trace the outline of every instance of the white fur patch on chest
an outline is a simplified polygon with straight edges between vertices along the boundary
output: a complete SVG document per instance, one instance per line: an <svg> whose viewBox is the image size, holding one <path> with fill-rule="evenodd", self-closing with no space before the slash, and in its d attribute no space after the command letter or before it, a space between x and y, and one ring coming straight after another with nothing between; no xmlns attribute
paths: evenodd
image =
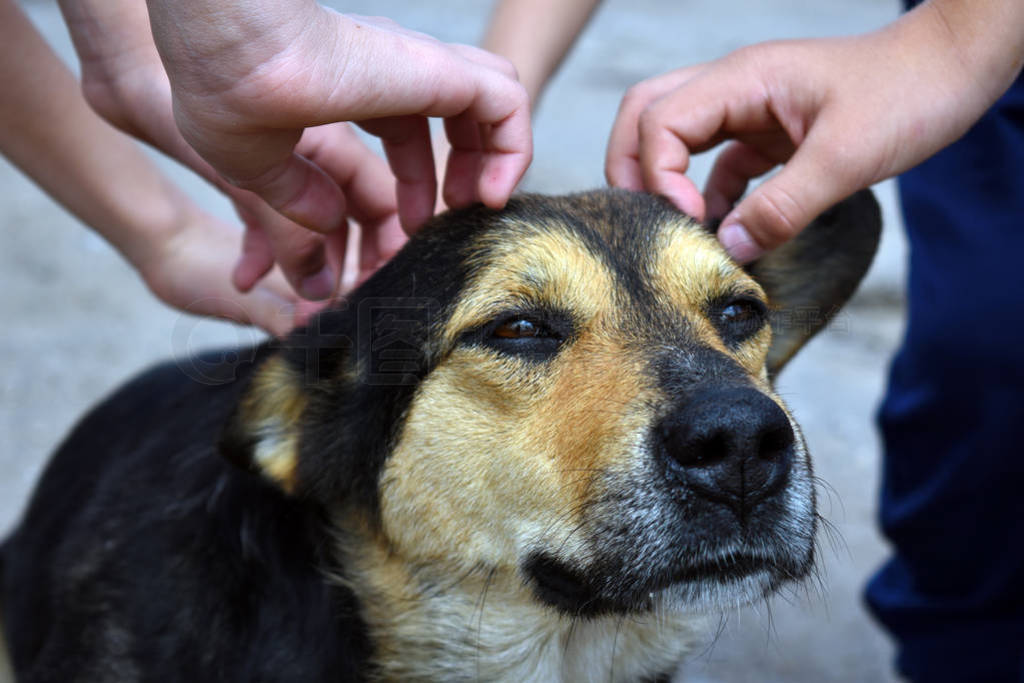
<svg viewBox="0 0 1024 683"><path fill-rule="evenodd" d="M534 601L520 584L502 582L491 577L487 580L462 580L457 588L409 600L392 593L364 603L364 612L375 646L376 681L459 681L573 683L582 681L625 683L674 671L703 629L703 618L661 608L642 615L613 615L584 619L567 616Z"/></svg>
<svg viewBox="0 0 1024 683"><path fill-rule="evenodd" d="M476 680L529 681L555 681L634 682L645 677L652 677L675 669L694 642L694 624L686 620L659 618L652 616L610 616L593 619L572 621L564 617L551 619L552 623L540 625L526 638L521 638L505 652L514 656L506 658L495 651L494 669ZM500 647L501 637L496 635L492 647Z"/></svg>

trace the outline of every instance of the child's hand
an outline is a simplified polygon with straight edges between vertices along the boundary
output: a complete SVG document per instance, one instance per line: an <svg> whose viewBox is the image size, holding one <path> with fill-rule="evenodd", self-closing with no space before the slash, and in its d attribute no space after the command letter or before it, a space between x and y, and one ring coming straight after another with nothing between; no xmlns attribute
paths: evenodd
<svg viewBox="0 0 1024 683"><path fill-rule="evenodd" d="M623 100L610 140L605 170L610 184L660 193L694 217L724 218L717 236L735 259L745 262L793 237L822 211L859 189L908 169L958 138L1011 83L1024 57L1024 4L1016 0L988 0L973 3L933 0L879 31L859 37L767 43L744 48L712 63L678 70L636 85ZM690 154L710 149L727 140L731 141L716 159L704 197L686 176ZM781 165L781 170L740 201L750 181Z"/></svg>

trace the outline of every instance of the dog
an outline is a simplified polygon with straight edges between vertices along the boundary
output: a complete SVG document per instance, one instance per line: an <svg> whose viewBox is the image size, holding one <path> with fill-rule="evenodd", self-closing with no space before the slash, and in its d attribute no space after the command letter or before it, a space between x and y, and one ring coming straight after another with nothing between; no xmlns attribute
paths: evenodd
<svg viewBox="0 0 1024 683"><path fill-rule="evenodd" d="M807 575L813 564L817 515L811 465L799 427L772 386L773 377L849 298L871 261L879 238L880 210L867 190L822 215L796 239L745 268L730 260L709 230L648 194L604 190L561 197L518 195L500 212L478 206L439 215L348 299L282 341L162 365L127 383L83 418L50 461L17 529L0 549L3 621L13 667L22 683L90 681L668 681L700 634L703 617L762 597Z"/></svg>

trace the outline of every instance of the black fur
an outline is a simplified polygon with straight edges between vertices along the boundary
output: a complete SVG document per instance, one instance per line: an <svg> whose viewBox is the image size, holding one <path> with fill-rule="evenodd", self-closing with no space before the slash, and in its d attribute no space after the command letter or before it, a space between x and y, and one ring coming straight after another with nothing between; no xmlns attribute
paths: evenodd
<svg viewBox="0 0 1024 683"><path fill-rule="evenodd" d="M353 596L326 584L320 572L325 540L317 509L284 495L257 476L233 468L216 455L213 444L252 367L224 363L221 370L238 376L230 383L197 383L173 363L156 367L125 386L87 415L76 427L47 467L19 529L3 547L3 608L11 657L21 683L134 680L135 662L146 663L139 680L184 681L350 681L370 655Z"/></svg>

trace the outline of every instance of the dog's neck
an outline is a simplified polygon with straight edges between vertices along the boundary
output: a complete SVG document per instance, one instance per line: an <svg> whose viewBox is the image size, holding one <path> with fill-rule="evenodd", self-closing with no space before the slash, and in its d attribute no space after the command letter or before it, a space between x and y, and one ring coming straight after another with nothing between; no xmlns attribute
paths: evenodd
<svg viewBox="0 0 1024 683"><path fill-rule="evenodd" d="M410 565L378 539L369 540L363 531L346 530L336 549L340 568L331 578L360 596L361 610L373 647L371 680L384 681L551 681L645 681L673 671L691 646L702 624L691 615L657 609L645 615L574 618L537 602L516 571L481 568L463 569Z"/></svg>

